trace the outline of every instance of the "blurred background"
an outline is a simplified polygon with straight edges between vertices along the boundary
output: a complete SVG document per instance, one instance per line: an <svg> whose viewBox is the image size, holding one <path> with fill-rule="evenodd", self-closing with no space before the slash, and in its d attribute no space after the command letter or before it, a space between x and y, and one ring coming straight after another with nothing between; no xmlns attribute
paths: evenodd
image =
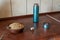
<svg viewBox="0 0 60 40"><path fill-rule="evenodd" d="M33 14L33 7L34 3L38 3L39 5L39 13L43 13L52 12L60 11L60 0L0 0L0 18L11 17L15 16L19 16L26 15Z"/></svg>

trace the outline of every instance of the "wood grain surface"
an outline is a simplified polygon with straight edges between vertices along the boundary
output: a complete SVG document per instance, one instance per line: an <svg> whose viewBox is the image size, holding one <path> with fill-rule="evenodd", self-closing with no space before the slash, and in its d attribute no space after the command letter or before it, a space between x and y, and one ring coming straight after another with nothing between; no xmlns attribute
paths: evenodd
<svg viewBox="0 0 60 40"><path fill-rule="evenodd" d="M3 38L3 40L60 40L60 23L59 23L54 20L53 20L45 15L41 15L40 17L39 15L39 22L37 27L38 27L36 30L32 31L30 30L31 26L32 28L34 23L33 22L33 17L28 17L22 18L24 17L21 18L8 20L4 20L0 21L0 35L4 32L6 32ZM9 23L10 24L14 22L19 22L24 24L25 26L25 27L22 33L14 34L10 33L8 29L5 27L8 27ZM45 22L49 23L50 27L49 25L49 29L48 29L45 31L44 32L43 23ZM57 14L48 14L60 20L60 13L55 13Z"/></svg>

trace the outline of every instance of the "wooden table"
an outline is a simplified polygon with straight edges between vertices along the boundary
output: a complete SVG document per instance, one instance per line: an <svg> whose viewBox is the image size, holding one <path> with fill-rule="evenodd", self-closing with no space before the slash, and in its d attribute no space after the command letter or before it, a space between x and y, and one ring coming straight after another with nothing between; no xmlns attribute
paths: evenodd
<svg viewBox="0 0 60 40"><path fill-rule="evenodd" d="M16 19L13 19L0 21L0 35L4 32L6 32L3 38L3 40L60 40L60 23L55 21L56 20L54 20L50 18L45 15L40 15L39 20L39 22L37 26L38 28L37 27L36 31L30 31L30 27L33 27L33 17L32 16L30 17L24 17ZM12 34L5 28L10 24L14 22L19 22L24 24L25 26L24 31L21 33L16 34ZM50 28L48 30L44 31L43 24L44 22L48 22L50 24ZM60 13L57 13L53 14L48 14L58 19L59 21L60 19Z"/></svg>

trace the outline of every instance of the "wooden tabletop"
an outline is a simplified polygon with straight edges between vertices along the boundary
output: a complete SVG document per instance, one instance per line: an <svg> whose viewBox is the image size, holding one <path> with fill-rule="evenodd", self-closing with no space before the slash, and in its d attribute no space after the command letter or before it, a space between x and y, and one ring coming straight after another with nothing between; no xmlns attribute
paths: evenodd
<svg viewBox="0 0 60 40"><path fill-rule="evenodd" d="M31 31L30 28L33 27L33 23L34 25L33 21L33 17L28 17L24 18L14 19L2 21L0 21L0 36L3 35L1 34L5 32L5 34L3 38L3 40L60 40L60 23L55 21L56 20L54 20L50 18L45 15L41 15L39 18L39 23L37 23L37 27L38 27L35 31ZM22 33L14 34L10 33L7 29L6 27L10 24L14 22L19 22L24 24L25 26L24 31ZM45 22L49 23L50 26L48 27L50 28L45 31L43 27L43 23ZM48 14L58 19L59 21L60 19L60 13L55 13L57 14Z"/></svg>

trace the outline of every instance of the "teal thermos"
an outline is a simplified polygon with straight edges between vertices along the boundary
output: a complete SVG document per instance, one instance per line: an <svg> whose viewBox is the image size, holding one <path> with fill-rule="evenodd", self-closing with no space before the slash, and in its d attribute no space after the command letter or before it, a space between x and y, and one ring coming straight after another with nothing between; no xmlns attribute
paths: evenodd
<svg viewBox="0 0 60 40"><path fill-rule="evenodd" d="M39 22L39 6L36 2L33 7L33 22L35 23Z"/></svg>

